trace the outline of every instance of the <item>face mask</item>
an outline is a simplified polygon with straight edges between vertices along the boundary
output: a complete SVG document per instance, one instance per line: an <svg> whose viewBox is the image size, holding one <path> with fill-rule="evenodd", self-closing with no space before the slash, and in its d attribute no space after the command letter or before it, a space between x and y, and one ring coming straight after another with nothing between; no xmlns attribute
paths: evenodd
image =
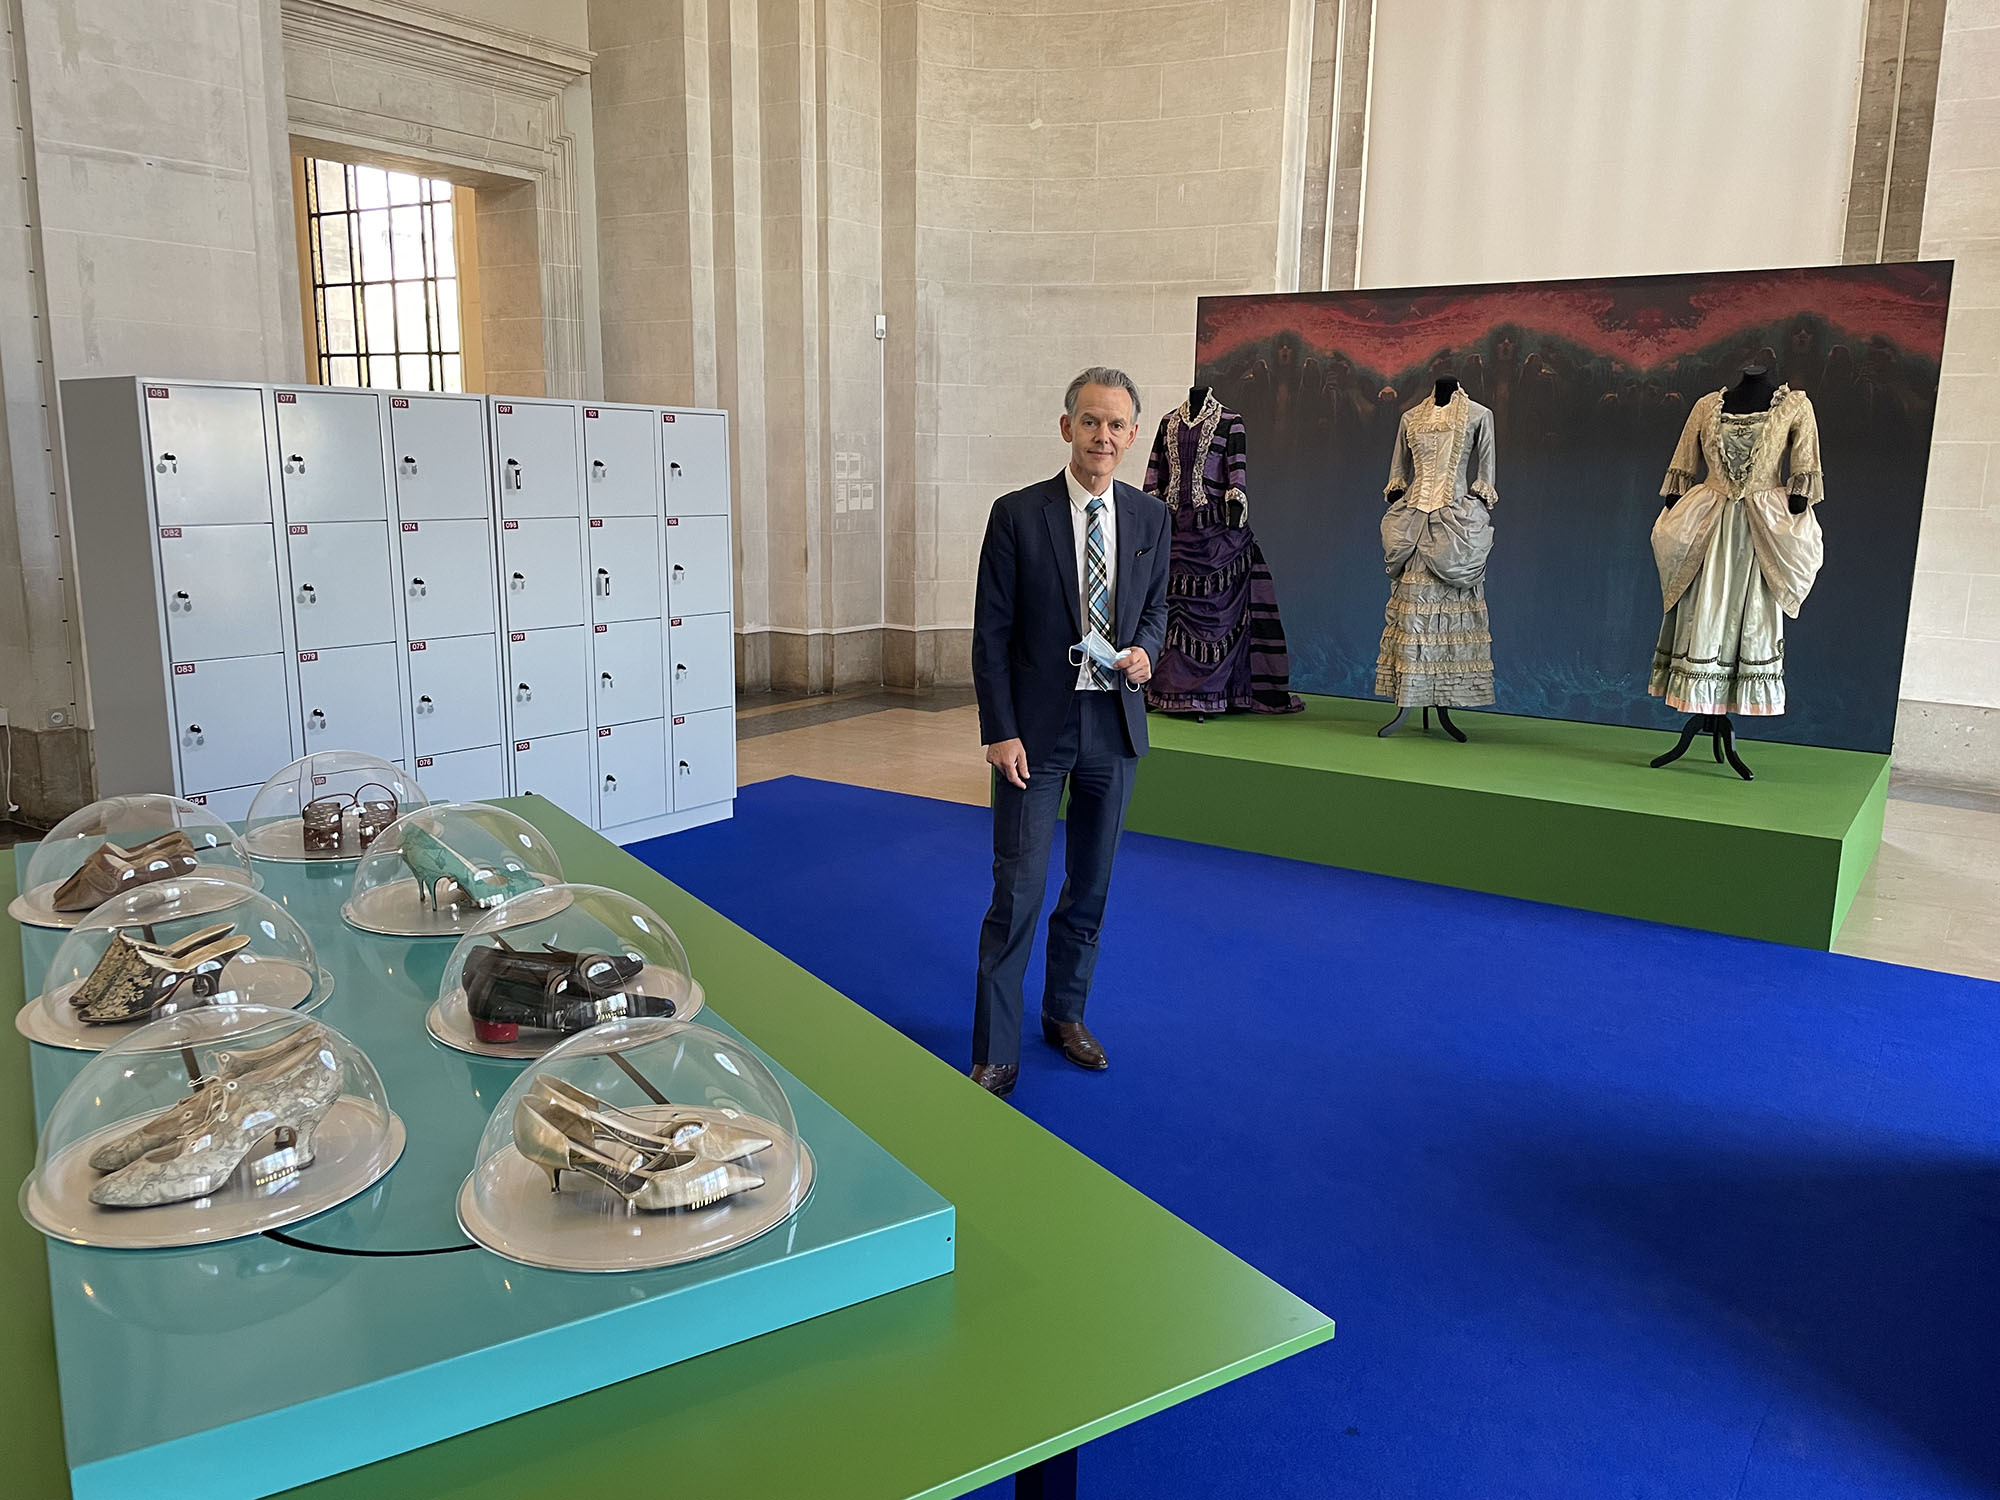
<svg viewBox="0 0 2000 1500"><path fill-rule="evenodd" d="M1118 658L1124 654L1115 650L1099 631L1093 628L1086 635L1070 652L1071 663L1080 667L1086 658L1109 670L1116 670Z"/></svg>

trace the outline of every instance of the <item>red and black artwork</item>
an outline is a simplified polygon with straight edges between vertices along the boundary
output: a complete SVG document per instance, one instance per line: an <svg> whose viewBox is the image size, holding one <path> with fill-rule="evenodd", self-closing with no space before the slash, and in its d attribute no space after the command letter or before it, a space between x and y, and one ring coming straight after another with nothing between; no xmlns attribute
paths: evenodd
<svg viewBox="0 0 2000 1500"><path fill-rule="evenodd" d="M1679 720L1644 691L1662 610L1648 533L1661 504L1657 492L1692 402L1759 363L1811 397L1818 414L1825 470L1825 567L1785 641L1789 712L1738 726L1761 738L1886 753L1893 731L1950 285L1948 261L1484 286L1205 298L1198 306L1197 378L1247 422L1251 511L1284 602L1295 689L1368 698L1388 590L1377 528L1398 416L1448 374L1495 413L1499 501L1487 581L1500 712L1662 728Z"/></svg>

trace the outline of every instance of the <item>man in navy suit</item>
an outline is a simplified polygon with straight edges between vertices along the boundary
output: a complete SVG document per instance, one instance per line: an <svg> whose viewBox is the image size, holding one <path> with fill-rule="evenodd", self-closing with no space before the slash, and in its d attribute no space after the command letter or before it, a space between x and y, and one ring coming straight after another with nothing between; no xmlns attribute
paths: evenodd
<svg viewBox="0 0 2000 1500"><path fill-rule="evenodd" d="M1104 1069L1108 1058L1083 1021L1115 854L1139 756L1148 748L1142 685L1164 645L1170 526L1164 503L1112 477L1138 433L1139 401L1136 385L1120 370L1093 366L1068 387L1059 428L1071 451L1063 473L995 501L982 547L975 600L973 674L986 759L994 768L994 895L980 933L971 1075L982 1086L1005 1097L1018 1079L1026 968L1063 792L1068 791L1065 882L1049 925L1042 1016L1043 1037L1081 1068Z"/></svg>

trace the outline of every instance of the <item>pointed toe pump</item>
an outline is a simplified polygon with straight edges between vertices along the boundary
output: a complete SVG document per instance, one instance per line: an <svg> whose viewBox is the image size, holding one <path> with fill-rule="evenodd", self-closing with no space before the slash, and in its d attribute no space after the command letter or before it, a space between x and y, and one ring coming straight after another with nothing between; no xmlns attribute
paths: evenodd
<svg viewBox="0 0 2000 1500"><path fill-rule="evenodd" d="M425 830L412 826L402 832L400 848L404 860L418 881L420 904L426 900L433 911L439 907L439 884L450 883L463 901L479 909L490 908L513 896L540 888L541 883L532 873L518 867L496 869L489 865L475 865Z"/></svg>

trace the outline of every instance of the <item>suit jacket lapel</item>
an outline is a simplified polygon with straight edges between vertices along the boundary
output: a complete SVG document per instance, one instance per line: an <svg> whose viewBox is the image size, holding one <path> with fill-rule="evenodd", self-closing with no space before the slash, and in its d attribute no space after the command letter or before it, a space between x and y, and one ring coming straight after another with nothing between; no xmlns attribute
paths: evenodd
<svg viewBox="0 0 2000 1500"><path fill-rule="evenodd" d="M1063 476L1059 473L1051 483L1052 494L1043 508L1053 549L1058 575L1066 583L1065 594L1078 639L1083 635L1080 582L1077 572L1073 519L1067 484Z"/></svg>
<svg viewBox="0 0 2000 1500"><path fill-rule="evenodd" d="M1131 489L1115 481L1113 490L1117 523L1117 570L1114 581L1114 609L1117 638L1112 644L1117 647L1130 643L1136 634L1140 607L1143 602L1144 591L1138 584L1137 543L1140 539L1138 510Z"/></svg>

